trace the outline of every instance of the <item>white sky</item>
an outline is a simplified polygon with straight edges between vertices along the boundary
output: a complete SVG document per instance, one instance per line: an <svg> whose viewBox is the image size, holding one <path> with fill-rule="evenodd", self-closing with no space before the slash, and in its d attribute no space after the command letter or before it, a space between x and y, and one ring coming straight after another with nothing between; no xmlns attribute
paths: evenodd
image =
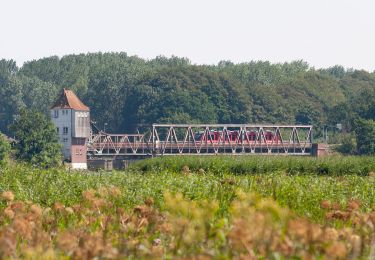
<svg viewBox="0 0 375 260"><path fill-rule="evenodd" d="M256 60L268 60L272 62L282 62L301 59L318 68L331 66L337 64L358 69L375 70L375 0L234 0L230 1L212 0L137 0L129 1L101 0L0 0L0 58L15 59L19 66L25 61L53 55L62 55L76 53L122 51L145 58L153 58L158 55L187 57L194 63L214 64L221 60L230 60L237 62Z"/></svg>

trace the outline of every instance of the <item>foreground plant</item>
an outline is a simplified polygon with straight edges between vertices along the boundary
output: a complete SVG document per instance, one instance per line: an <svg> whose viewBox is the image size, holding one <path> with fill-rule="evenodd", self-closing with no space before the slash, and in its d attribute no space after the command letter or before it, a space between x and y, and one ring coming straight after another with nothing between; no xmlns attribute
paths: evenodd
<svg viewBox="0 0 375 260"><path fill-rule="evenodd" d="M322 257L339 259L365 257L372 257L374 253L375 231L375 209L368 213L359 213L360 203L356 201L348 202L347 211L333 209L332 202L321 202L327 211L327 224L319 225L306 219L295 216L290 210L281 207L271 199L262 199L256 195L237 191L236 196L230 207L228 218L218 217L219 204L215 201L193 201L186 199L179 193L165 192L162 208L157 211L152 198L146 199L144 203L128 211L121 207L121 191L115 187L103 187L96 190L88 190L82 193L81 202L68 207L56 201L52 207L42 207L29 201L17 201L11 191L3 192L2 197L5 207L0 214L0 250L1 258L16 258L47 259L68 257L74 259L109 258L166 258L185 257L208 258L216 257L233 258L265 258L294 257L313 258ZM338 229L331 227L330 221L341 221L344 228ZM350 215L339 219L335 217L346 213Z"/></svg>

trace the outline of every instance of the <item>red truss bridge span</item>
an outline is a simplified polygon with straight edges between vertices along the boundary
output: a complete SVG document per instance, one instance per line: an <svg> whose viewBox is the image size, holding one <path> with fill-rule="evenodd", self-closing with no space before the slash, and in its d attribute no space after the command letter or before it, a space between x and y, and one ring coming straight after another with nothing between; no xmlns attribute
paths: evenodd
<svg viewBox="0 0 375 260"><path fill-rule="evenodd" d="M235 154L241 155L248 154L269 154L292 155L312 155L312 125L264 125L242 124L153 124L151 128L144 134L111 134L100 131L98 134L93 134L87 143L88 157L103 156L123 156L127 157L138 156L188 155L202 155Z"/></svg>

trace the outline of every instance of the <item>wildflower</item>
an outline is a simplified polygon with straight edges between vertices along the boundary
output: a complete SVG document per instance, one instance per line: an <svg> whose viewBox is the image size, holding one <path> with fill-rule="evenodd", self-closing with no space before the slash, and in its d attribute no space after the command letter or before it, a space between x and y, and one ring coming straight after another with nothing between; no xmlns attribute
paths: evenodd
<svg viewBox="0 0 375 260"><path fill-rule="evenodd" d="M35 204L33 204L30 208L30 213L31 211L34 215L38 216L42 215L43 211L41 207L39 205Z"/></svg>
<svg viewBox="0 0 375 260"><path fill-rule="evenodd" d="M14 202L10 205L11 209L15 212L24 212L24 203L20 201L15 201L17 202Z"/></svg>
<svg viewBox="0 0 375 260"><path fill-rule="evenodd" d="M54 210L58 212L63 210L65 208L63 204L59 202L55 202L53 208Z"/></svg>
<svg viewBox="0 0 375 260"><path fill-rule="evenodd" d="M14 194L10 191L4 191L2 194L2 198L7 201L13 201L14 199Z"/></svg>
<svg viewBox="0 0 375 260"><path fill-rule="evenodd" d="M161 239L159 238L157 238L153 240L153 245L156 246L157 246L161 244Z"/></svg>
<svg viewBox="0 0 375 260"><path fill-rule="evenodd" d="M347 255L347 250L344 244L340 242L336 242L331 245L325 250L328 256L329 256L332 258L334 258L345 259L345 258Z"/></svg>
<svg viewBox="0 0 375 260"><path fill-rule="evenodd" d="M33 228L31 224L27 220L19 218L16 218L13 222L13 227L16 232L22 236L27 237L29 237L31 234L32 228Z"/></svg>
<svg viewBox="0 0 375 260"><path fill-rule="evenodd" d="M345 221L350 217L350 213L338 210L334 210L336 211L329 212L326 214L326 218L329 219L339 219Z"/></svg>
<svg viewBox="0 0 375 260"><path fill-rule="evenodd" d="M356 200L352 200L348 202L347 209L349 211L354 211L359 209L360 207L360 201Z"/></svg>
<svg viewBox="0 0 375 260"><path fill-rule="evenodd" d="M12 209L8 207L8 209L7 207L4 211L4 215L8 217L9 219L13 219L15 214L13 210Z"/></svg>
<svg viewBox="0 0 375 260"><path fill-rule="evenodd" d="M327 200L324 200L320 202L320 204L321 208L326 209L330 209L331 207L331 202Z"/></svg>
<svg viewBox="0 0 375 260"><path fill-rule="evenodd" d="M319 225L315 224L310 224L310 237L313 241L317 241L321 236L322 234L322 230Z"/></svg>
<svg viewBox="0 0 375 260"><path fill-rule="evenodd" d="M103 199L97 198L98 199L94 199L92 202L92 207L93 205L96 209L103 208L106 204L107 206L107 202Z"/></svg>
<svg viewBox="0 0 375 260"><path fill-rule="evenodd" d="M297 236L297 237L301 237L301 238L306 236L308 231L308 222L304 220L300 220L296 219L298 220L293 220L288 223L288 228L290 233Z"/></svg>
<svg viewBox="0 0 375 260"><path fill-rule="evenodd" d="M336 241L338 238L338 233L336 229L332 228L326 228L324 232L324 234L325 240L330 241Z"/></svg>
<svg viewBox="0 0 375 260"><path fill-rule="evenodd" d="M66 252L72 252L78 245L78 238L74 234L66 232L58 235L56 240L58 248Z"/></svg>
<svg viewBox="0 0 375 260"><path fill-rule="evenodd" d="M8 228L9 229L5 229L1 232L0 241L0 246L1 258L4 259L10 259L10 256L12 256L15 254L17 247L17 238L15 233L12 229Z"/></svg>
<svg viewBox="0 0 375 260"><path fill-rule="evenodd" d="M171 233L173 230L173 225L170 223L164 222L166 223L163 223L160 227L160 231L163 233Z"/></svg>
<svg viewBox="0 0 375 260"><path fill-rule="evenodd" d="M120 197L121 195L121 190L117 187L111 187L109 190L109 194L113 197Z"/></svg>
<svg viewBox="0 0 375 260"><path fill-rule="evenodd" d="M332 204L332 209L335 210L340 210L341 208L340 204L336 203Z"/></svg>
<svg viewBox="0 0 375 260"><path fill-rule="evenodd" d="M76 204L72 206L73 211L75 212L79 212L81 210L82 206L78 204Z"/></svg>
<svg viewBox="0 0 375 260"><path fill-rule="evenodd" d="M95 191L91 189L90 190L84 191L82 194L82 195L84 199L84 200L88 201L92 201L95 197Z"/></svg>
<svg viewBox="0 0 375 260"><path fill-rule="evenodd" d="M134 213L138 214L143 217L149 215L150 211L150 210L147 206L143 205L139 206L137 206L133 209Z"/></svg>

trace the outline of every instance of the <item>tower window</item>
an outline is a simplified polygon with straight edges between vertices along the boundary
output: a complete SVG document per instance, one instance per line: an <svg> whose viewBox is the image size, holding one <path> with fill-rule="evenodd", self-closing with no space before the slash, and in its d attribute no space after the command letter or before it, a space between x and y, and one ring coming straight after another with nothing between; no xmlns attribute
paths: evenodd
<svg viewBox="0 0 375 260"><path fill-rule="evenodd" d="M56 131L58 135L59 133L59 127L56 127Z"/></svg>
<svg viewBox="0 0 375 260"><path fill-rule="evenodd" d="M68 134L68 127L63 127L63 134L66 135Z"/></svg>
<svg viewBox="0 0 375 260"><path fill-rule="evenodd" d="M68 142L68 138L63 138L63 142Z"/></svg>
<svg viewBox="0 0 375 260"><path fill-rule="evenodd" d="M59 111L58 110L54 110L54 118L58 118L59 116Z"/></svg>

